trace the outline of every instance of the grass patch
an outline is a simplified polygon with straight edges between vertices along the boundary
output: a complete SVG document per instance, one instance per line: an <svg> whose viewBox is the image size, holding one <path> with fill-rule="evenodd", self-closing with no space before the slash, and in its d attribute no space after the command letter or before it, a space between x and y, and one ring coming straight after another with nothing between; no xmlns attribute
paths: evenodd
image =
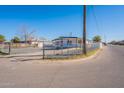
<svg viewBox="0 0 124 93"><path fill-rule="evenodd" d="M76 59L85 58L93 55L100 49L96 49L88 52L87 53L86 55L82 54L78 55L74 55L70 57L64 58L45 58L52 61L63 60L67 60Z"/></svg>
<svg viewBox="0 0 124 93"><path fill-rule="evenodd" d="M83 54L79 55L75 55L71 57L70 58L70 59L74 59L85 58L91 56L96 53L99 49L97 49L87 52L87 54L85 55Z"/></svg>

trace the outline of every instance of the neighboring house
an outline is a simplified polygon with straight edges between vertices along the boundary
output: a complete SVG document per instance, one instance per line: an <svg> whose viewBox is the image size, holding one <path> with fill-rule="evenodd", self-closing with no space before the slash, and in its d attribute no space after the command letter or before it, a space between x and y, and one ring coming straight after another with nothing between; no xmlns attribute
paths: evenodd
<svg viewBox="0 0 124 93"><path fill-rule="evenodd" d="M51 41L44 39L40 38L42 39L35 39L30 41L30 44L33 45L34 45L42 49L44 45L45 50L46 49L50 49L53 48L53 43Z"/></svg>
<svg viewBox="0 0 124 93"><path fill-rule="evenodd" d="M82 38L76 37L66 37L62 36L62 37L57 38L53 40L52 41L56 48L69 48L80 47L84 44L82 44L83 42ZM88 38L86 42L87 46L91 47L90 46L94 43L93 42L92 40L88 40Z"/></svg>
<svg viewBox="0 0 124 93"><path fill-rule="evenodd" d="M3 44L3 42L0 42L0 44Z"/></svg>
<svg viewBox="0 0 124 93"><path fill-rule="evenodd" d="M81 39L77 37L63 37L65 36L57 38L53 40L52 40L55 46L55 47L60 48L68 48L79 47L81 44Z"/></svg>
<svg viewBox="0 0 124 93"><path fill-rule="evenodd" d="M37 37L33 38L35 37L31 38L29 41L29 44L32 46L39 47L39 48L43 47L43 41L45 41L45 39L41 39Z"/></svg>
<svg viewBox="0 0 124 93"><path fill-rule="evenodd" d="M92 44L95 43L91 40L87 39L86 44Z"/></svg>

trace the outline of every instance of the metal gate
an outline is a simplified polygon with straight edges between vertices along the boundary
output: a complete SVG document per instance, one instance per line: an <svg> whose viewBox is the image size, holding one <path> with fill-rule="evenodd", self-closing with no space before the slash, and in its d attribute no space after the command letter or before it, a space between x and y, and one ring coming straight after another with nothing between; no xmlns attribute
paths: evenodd
<svg viewBox="0 0 124 93"><path fill-rule="evenodd" d="M4 43L0 43L0 53L5 54L10 54L10 43L8 42L2 42Z"/></svg>

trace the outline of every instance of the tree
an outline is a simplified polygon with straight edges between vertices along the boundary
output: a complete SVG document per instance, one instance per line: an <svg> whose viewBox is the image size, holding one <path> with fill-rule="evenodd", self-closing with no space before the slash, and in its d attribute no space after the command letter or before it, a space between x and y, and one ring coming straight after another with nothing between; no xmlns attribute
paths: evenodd
<svg viewBox="0 0 124 93"><path fill-rule="evenodd" d="M26 44L27 42L32 40L33 37L34 39L34 34L33 36L34 32L37 32L35 30L31 31L31 32L27 30L26 26L24 25L23 25L19 32L16 34L20 37L21 41L25 41Z"/></svg>
<svg viewBox="0 0 124 93"><path fill-rule="evenodd" d="M4 36L0 34L0 42L4 42L5 40L5 36Z"/></svg>
<svg viewBox="0 0 124 93"><path fill-rule="evenodd" d="M101 42L101 38L98 34L97 36L94 36L93 39L94 42Z"/></svg>
<svg viewBox="0 0 124 93"><path fill-rule="evenodd" d="M11 40L13 43L19 43L20 42L20 38L16 36Z"/></svg>

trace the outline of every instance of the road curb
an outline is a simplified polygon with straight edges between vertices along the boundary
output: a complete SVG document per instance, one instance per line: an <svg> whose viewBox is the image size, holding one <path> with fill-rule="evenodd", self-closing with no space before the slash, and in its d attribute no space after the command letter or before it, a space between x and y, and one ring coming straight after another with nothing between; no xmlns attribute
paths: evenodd
<svg viewBox="0 0 124 93"><path fill-rule="evenodd" d="M88 57L84 58L73 59L65 60L58 60L53 62L58 62L56 61L60 62L58 61L65 62L75 62L88 60L93 58L97 56L103 49L104 48L100 49L94 54Z"/></svg>

